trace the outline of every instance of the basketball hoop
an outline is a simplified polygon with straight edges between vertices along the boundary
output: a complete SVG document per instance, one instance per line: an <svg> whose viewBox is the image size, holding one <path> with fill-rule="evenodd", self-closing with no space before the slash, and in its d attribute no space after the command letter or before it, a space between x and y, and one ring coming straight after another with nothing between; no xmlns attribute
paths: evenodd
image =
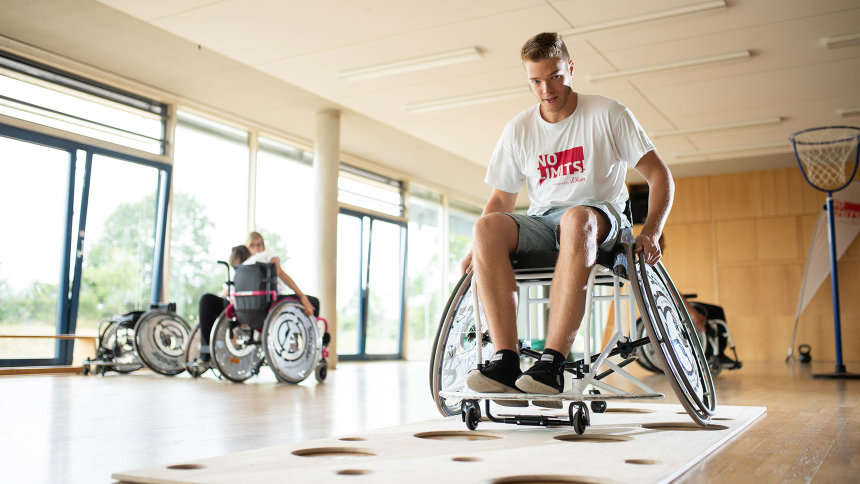
<svg viewBox="0 0 860 484"><path fill-rule="evenodd" d="M860 140L860 128L845 126L834 126L813 128L794 133L790 138L801 170L807 182L816 189L828 192L838 191L846 187L852 180L856 172L858 163L858 148Z"/></svg>
<svg viewBox="0 0 860 484"><path fill-rule="evenodd" d="M860 378L860 374L847 373L842 358L841 328L839 302L834 209L832 194L848 186L855 176L860 158L860 128L848 126L831 126L807 129L796 133L790 137L799 166L806 181L814 188L827 193L826 205L830 247L831 285L833 303L835 344L836 348L836 364L834 373L810 375L814 378ZM789 355L791 359L797 328L797 317Z"/></svg>

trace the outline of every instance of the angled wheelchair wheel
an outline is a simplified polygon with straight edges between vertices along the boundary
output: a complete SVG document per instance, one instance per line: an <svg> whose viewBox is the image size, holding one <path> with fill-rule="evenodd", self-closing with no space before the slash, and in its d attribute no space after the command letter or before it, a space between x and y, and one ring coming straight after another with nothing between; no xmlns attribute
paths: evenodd
<svg viewBox="0 0 860 484"><path fill-rule="evenodd" d="M322 338L318 331L318 327L314 318L305 314L301 303L294 299L284 299L277 302L269 312L263 327L263 342L265 359L279 381L290 383L299 383L313 373L321 358Z"/></svg>
<svg viewBox="0 0 860 484"><path fill-rule="evenodd" d="M109 327L103 333L100 343L101 347L107 349L112 352L112 360L114 363L111 367L112 370L120 373L128 373L140 369L142 366L135 353L134 348L134 328L129 325L123 324L111 323Z"/></svg>
<svg viewBox="0 0 860 484"><path fill-rule="evenodd" d="M439 396L439 391L456 391L465 388L465 380L467 373L476 367L476 348L480 344L482 348L482 355L487 359L495 352L489 337L485 318L482 311L482 335L477 335L475 325L475 311L471 289L472 273L467 273L459 281L448 301L436 334L431 356L430 381L431 392L438 409L445 416L461 414L461 399L443 398Z"/></svg>
<svg viewBox="0 0 860 484"><path fill-rule="evenodd" d="M263 345L253 341L253 331L248 327L226 316L226 310L219 315L214 325L210 339L211 359L214 366L222 376L234 382L242 382L257 374L264 361L264 354Z"/></svg>
<svg viewBox="0 0 860 484"><path fill-rule="evenodd" d="M200 334L200 329L199 322L193 326L188 339L184 348L184 362L187 363L194 360L200 356L200 343L201 339Z"/></svg>
<svg viewBox="0 0 860 484"><path fill-rule="evenodd" d="M633 245L627 247L628 273L636 276L636 282L632 285L648 336L673 390L682 405L693 420L701 426L707 426L716 409L716 395L711 375L694 327L681 297L661 263L649 267L638 255L633 255Z"/></svg>
<svg viewBox="0 0 860 484"><path fill-rule="evenodd" d="M656 373L663 373L658 355L657 356L653 346L650 343L639 348L639 358L636 359L637 364L649 371ZM636 320L637 326L636 340L646 337L648 336L641 317Z"/></svg>
<svg viewBox="0 0 860 484"><path fill-rule="evenodd" d="M137 322L134 332L134 346L135 352L144 366L160 374L171 376L184 372L184 348L189 335L190 327L186 321L178 315L172 312L164 310L153 310L144 314Z"/></svg>

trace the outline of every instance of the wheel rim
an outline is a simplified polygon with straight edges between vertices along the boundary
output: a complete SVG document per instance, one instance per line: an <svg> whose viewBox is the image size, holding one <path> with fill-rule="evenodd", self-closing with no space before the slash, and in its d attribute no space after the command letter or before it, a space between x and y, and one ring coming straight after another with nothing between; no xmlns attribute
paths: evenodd
<svg viewBox="0 0 860 484"><path fill-rule="evenodd" d="M633 284L642 317L648 331L652 347L660 349L655 352L676 395L693 420L702 425L706 425L714 413L716 405L715 391L709 370L690 318L683 305L681 297L662 265L649 266L638 256L634 258L631 246L628 250L628 263L633 265L629 272L637 275L637 284Z"/></svg>
<svg viewBox="0 0 860 484"><path fill-rule="evenodd" d="M114 363L111 367L113 370L122 373L127 373L138 369L142 366L135 353L134 348L134 329L128 326L122 325L112 324L102 337L101 346L112 350Z"/></svg>
<svg viewBox="0 0 860 484"><path fill-rule="evenodd" d="M471 286L471 274L467 274L460 282L446 314L444 315L435 346L433 366L432 390L437 407L442 414L447 416L459 414L462 400L439 397L439 391L456 391L465 388L465 378L467 373L476 367L476 359L475 352L478 342L475 332L475 323L473 301ZM482 355L491 355L494 351L488 337L482 337ZM482 321L487 321L481 311ZM484 336L486 330L484 325Z"/></svg>
<svg viewBox="0 0 860 484"><path fill-rule="evenodd" d="M303 307L298 301L286 300L280 302L271 310L264 326L264 341L266 361L280 380L294 383L302 381L310 375L318 362L321 351L321 341L316 323L303 312Z"/></svg>
<svg viewBox="0 0 860 484"><path fill-rule="evenodd" d="M210 341L212 360L220 373L229 380L239 382L246 380L257 373L264 360L263 344L253 344L251 340L250 331L240 327L239 323L232 321L223 311L214 324ZM232 340L236 335L236 342Z"/></svg>
<svg viewBox="0 0 860 484"><path fill-rule="evenodd" d="M154 371L167 375L174 375L184 371L184 348L189 335L189 326L182 318L175 314L165 311L151 311L141 317L137 324L134 333L135 349L143 364Z"/></svg>

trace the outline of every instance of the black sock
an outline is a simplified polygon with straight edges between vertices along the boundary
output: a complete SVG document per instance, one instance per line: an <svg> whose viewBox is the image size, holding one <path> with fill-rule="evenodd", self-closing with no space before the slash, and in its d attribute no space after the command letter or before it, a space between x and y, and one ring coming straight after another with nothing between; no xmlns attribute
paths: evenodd
<svg viewBox="0 0 860 484"><path fill-rule="evenodd" d="M557 351L549 348L545 348L543 352L540 361L549 363L556 369L560 368L564 364L566 356Z"/></svg>
<svg viewBox="0 0 860 484"><path fill-rule="evenodd" d="M503 349L496 352L493 358L499 357L500 360L505 363L519 364L519 357L518 353L512 350Z"/></svg>

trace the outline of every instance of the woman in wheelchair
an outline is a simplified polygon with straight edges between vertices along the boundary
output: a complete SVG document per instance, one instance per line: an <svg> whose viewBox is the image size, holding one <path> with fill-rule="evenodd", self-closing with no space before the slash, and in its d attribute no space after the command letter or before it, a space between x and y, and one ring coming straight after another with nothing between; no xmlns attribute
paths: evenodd
<svg viewBox="0 0 860 484"><path fill-rule="evenodd" d="M318 317L320 304L317 298L305 295L294 281L282 269L278 259L267 254L261 235L252 231L247 242L256 250L250 250L245 246L236 246L230 262L235 271L235 278L231 281L228 273L227 287L231 289L229 300L209 294L201 298L200 316L201 323L191 339L200 338L200 356L196 357L190 343L185 356L189 373L196 377L211 368L219 375L235 382L241 382L257 374L263 363L268 363L279 381L297 383L305 379L316 368L317 379L323 382L327 373L327 345L329 341L326 321Z"/></svg>
<svg viewBox="0 0 860 484"><path fill-rule="evenodd" d="M242 263L247 264L254 264L259 262L266 263L274 263L277 271L278 279L278 292L279 298L290 297L296 297L303 305L305 314L309 316L319 316L319 303L318 299L312 296L308 297L302 292L294 281L282 268L278 257L269 255L265 247L265 243L261 234L255 231L249 233L246 243L251 255ZM292 290L292 294L288 296L288 288Z"/></svg>

